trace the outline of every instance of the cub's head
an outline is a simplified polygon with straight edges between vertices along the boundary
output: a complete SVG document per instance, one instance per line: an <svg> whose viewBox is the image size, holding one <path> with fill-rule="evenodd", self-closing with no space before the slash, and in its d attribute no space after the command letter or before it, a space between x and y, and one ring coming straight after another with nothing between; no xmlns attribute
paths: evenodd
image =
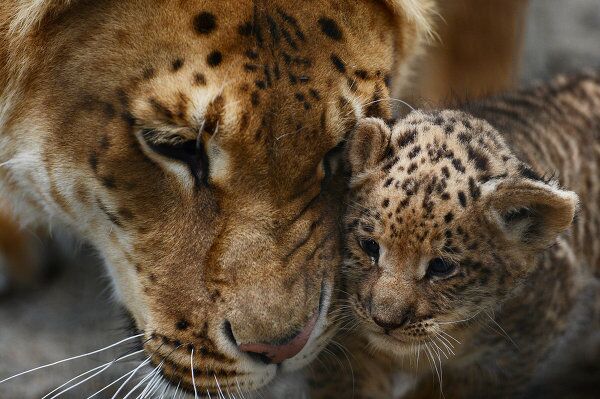
<svg viewBox="0 0 600 399"><path fill-rule="evenodd" d="M578 200L576 193L561 190L555 182L544 181L528 166L514 156L498 132L486 122L458 111L444 111L428 114L414 111L391 129L378 119L365 119L350 140L348 158L352 171L351 189L347 222L347 258L345 264L352 307L372 344L398 355L409 354L416 344L452 345L446 334L468 334L470 322L502 302L535 267L534 257L556 239L572 223Z"/></svg>
<svg viewBox="0 0 600 399"><path fill-rule="evenodd" d="M142 334L147 356L174 385L218 396L217 390L252 390L267 384L278 372L297 369L312 360L334 332L331 314L340 243L338 230L342 189L335 165L336 149L363 116L388 117L389 80L407 64L426 29L427 2L393 1L318 0L291 2L282 0L188 1L54 1L7 2L0 7L0 16L17 16L0 24L10 46L2 48L2 75L12 77L2 90L0 162L21 202L74 228L95 245L109 266L118 298L125 304Z"/></svg>

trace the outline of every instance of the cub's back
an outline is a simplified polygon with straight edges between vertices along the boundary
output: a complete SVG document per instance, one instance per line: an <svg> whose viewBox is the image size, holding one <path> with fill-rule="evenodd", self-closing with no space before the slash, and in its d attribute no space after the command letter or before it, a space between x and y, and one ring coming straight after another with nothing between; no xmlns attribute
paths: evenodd
<svg viewBox="0 0 600 399"><path fill-rule="evenodd" d="M600 236L600 210L598 205L600 198L600 71L593 71L570 76L559 76L550 83L519 91L464 107L466 111L478 117L485 119L502 133L517 156L532 166L535 171L541 175L557 175L562 185L578 193L580 197L580 212L574 223L570 239L577 256L593 268L596 276L600 277L600 240L593 239Z"/></svg>

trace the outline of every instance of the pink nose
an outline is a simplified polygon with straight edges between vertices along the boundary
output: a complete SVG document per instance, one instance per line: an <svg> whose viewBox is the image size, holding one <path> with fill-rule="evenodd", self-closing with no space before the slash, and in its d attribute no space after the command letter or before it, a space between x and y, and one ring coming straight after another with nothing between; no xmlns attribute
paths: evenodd
<svg viewBox="0 0 600 399"><path fill-rule="evenodd" d="M240 350L247 353L260 355L269 360L270 363L274 364L278 364L297 355L305 346L316 324L318 317L318 311L298 335L295 336L292 340L285 344L280 345L276 345L261 343L257 343L243 344L239 346Z"/></svg>

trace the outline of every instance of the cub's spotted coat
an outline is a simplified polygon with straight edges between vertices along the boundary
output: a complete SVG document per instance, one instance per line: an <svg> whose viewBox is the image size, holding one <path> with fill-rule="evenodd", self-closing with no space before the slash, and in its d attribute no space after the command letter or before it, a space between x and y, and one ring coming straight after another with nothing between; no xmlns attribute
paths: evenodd
<svg viewBox="0 0 600 399"><path fill-rule="evenodd" d="M535 381L560 370L577 345L581 345L599 327L600 217L598 210L600 180L600 74L586 73L571 77L560 77L549 84L455 110L426 113L415 110L391 129L378 119L365 119L349 142L348 159L352 173L347 226L346 290L361 335L346 342L357 355L356 369L359 397L390 397L392 371L402 370L416 377L416 387L404 396L408 398L437 398L441 388L446 398L512 398L524 396ZM373 358L361 351L366 346L377 350ZM371 376L379 374L379 384Z"/></svg>

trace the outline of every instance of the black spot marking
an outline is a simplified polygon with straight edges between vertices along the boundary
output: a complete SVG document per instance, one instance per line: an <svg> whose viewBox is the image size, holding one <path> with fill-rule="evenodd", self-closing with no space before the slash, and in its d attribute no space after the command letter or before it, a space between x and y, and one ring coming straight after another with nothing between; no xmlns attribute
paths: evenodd
<svg viewBox="0 0 600 399"><path fill-rule="evenodd" d="M262 90L266 89L267 87L267 83L265 81L261 80L256 80L255 83L256 87Z"/></svg>
<svg viewBox="0 0 600 399"><path fill-rule="evenodd" d="M297 100L301 102L305 101L305 98L304 94L300 93L301 92L296 92L295 95L296 100Z"/></svg>
<svg viewBox="0 0 600 399"><path fill-rule="evenodd" d="M182 319L178 321L175 326L176 329L182 331L180 330L185 330L189 327L189 323L187 320L183 319Z"/></svg>
<svg viewBox="0 0 600 399"><path fill-rule="evenodd" d="M469 146L468 149L468 158L472 161L473 161L476 168L481 171L487 171L489 166L489 161L487 157L476 150L473 147Z"/></svg>
<svg viewBox="0 0 600 399"><path fill-rule="evenodd" d="M390 202L389 199L387 199L387 198L383 200L382 205L383 208L387 208L388 207Z"/></svg>
<svg viewBox="0 0 600 399"><path fill-rule="evenodd" d="M412 174L418 167L419 166L415 163L410 163L412 164L408 167L407 172L408 174Z"/></svg>
<svg viewBox="0 0 600 399"><path fill-rule="evenodd" d="M280 41L280 37L281 39L279 28L277 24L273 18L269 15L267 15L267 20L269 32L271 35L274 44L277 45Z"/></svg>
<svg viewBox="0 0 600 399"><path fill-rule="evenodd" d="M454 218L454 214L452 212L448 212L444 217L445 224L446 223L450 223Z"/></svg>
<svg viewBox="0 0 600 399"><path fill-rule="evenodd" d="M142 76L143 80L147 80L152 79L155 75L155 69L151 67L147 67L149 68L145 68L142 74Z"/></svg>
<svg viewBox="0 0 600 399"><path fill-rule="evenodd" d="M476 184L475 180L471 177L470 179L469 177L469 191L470 195L473 200L477 200L480 197L481 193L480 189Z"/></svg>
<svg viewBox="0 0 600 399"><path fill-rule="evenodd" d="M183 67L184 62L181 58L177 58L172 62L171 69L173 72L177 72L178 71Z"/></svg>
<svg viewBox="0 0 600 399"><path fill-rule="evenodd" d="M202 12L195 17L193 21L194 30L199 34L205 35L213 32L217 28L216 18L213 13L206 12Z"/></svg>
<svg viewBox="0 0 600 399"><path fill-rule="evenodd" d="M238 27L238 33L243 36L246 37L248 37L252 35L253 33L253 24L250 22L246 22Z"/></svg>
<svg viewBox="0 0 600 399"><path fill-rule="evenodd" d="M384 183L384 187L389 187L392 183L394 179L390 177L390 178L387 179Z"/></svg>
<svg viewBox="0 0 600 399"><path fill-rule="evenodd" d="M458 197L460 205L464 208L466 208L467 204L466 196L464 192L463 191L459 191L458 193Z"/></svg>
<svg viewBox="0 0 600 399"><path fill-rule="evenodd" d="M417 145L410 151L408 155L409 159L414 159L421 151L421 147Z"/></svg>
<svg viewBox="0 0 600 399"><path fill-rule="evenodd" d="M321 100L321 97L319 92L315 89L310 89L309 92L314 99L317 100Z"/></svg>
<svg viewBox="0 0 600 399"><path fill-rule="evenodd" d="M354 72L355 76L363 80L367 80L369 77L368 72L364 70L360 69Z"/></svg>
<svg viewBox="0 0 600 399"><path fill-rule="evenodd" d="M98 168L98 155L95 151L91 153L88 159L88 162L92 170L96 173Z"/></svg>
<svg viewBox="0 0 600 399"><path fill-rule="evenodd" d="M251 95L251 102L253 106L258 106L260 102L260 97L258 92L257 91L253 91Z"/></svg>
<svg viewBox="0 0 600 399"><path fill-rule="evenodd" d="M325 17L323 17L318 20L318 23L323 33L332 39L336 41L340 41L344 38L341 30L337 23L333 19Z"/></svg>
<svg viewBox="0 0 600 399"><path fill-rule="evenodd" d="M198 86L202 86L206 85L206 78L204 74L198 72L194 74L193 81L194 85Z"/></svg>
<svg viewBox="0 0 600 399"><path fill-rule="evenodd" d="M217 50L216 50L212 52L207 56L207 64L211 67L216 67L221 64L222 60L223 60L223 56L221 52Z"/></svg>
<svg viewBox="0 0 600 399"><path fill-rule="evenodd" d="M113 177L115 176L103 176L105 177L101 177L101 184L108 189L116 189L117 185L116 184L116 179Z"/></svg>
<svg viewBox="0 0 600 399"><path fill-rule="evenodd" d="M445 178L449 178L450 176L449 170L448 167L444 166L441 170L443 175Z"/></svg>
<svg viewBox="0 0 600 399"><path fill-rule="evenodd" d="M346 66L344 62L335 54L332 54L331 56L331 60L335 68L341 73L345 73L346 71Z"/></svg>
<svg viewBox="0 0 600 399"><path fill-rule="evenodd" d="M450 194L446 192L442 193L441 196L442 200L446 201L450 199Z"/></svg>
<svg viewBox="0 0 600 399"><path fill-rule="evenodd" d="M528 166L522 163L519 167L519 171L522 176L528 179L536 181L544 182L544 180L541 176Z"/></svg>
<svg viewBox="0 0 600 399"><path fill-rule="evenodd" d="M466 170L460 159L453 159L452 162L453 167L459 172L461 173L465 173Z"/></svg>
<svg viewBox="0 0 600 399"><path fill-rule="evenodd" d="M410 144L414 143L416 139L417 135L417 129L413 129L403 135L398 140L398 146L401 148L405 147Z"/></svg>
<svg viewBox="0 0 600 399"><path fill-rule="evenodd" d="M245 70L250 72L254 72L258 70L259 66L256 64L245 63L243 66Z"/></svg>

